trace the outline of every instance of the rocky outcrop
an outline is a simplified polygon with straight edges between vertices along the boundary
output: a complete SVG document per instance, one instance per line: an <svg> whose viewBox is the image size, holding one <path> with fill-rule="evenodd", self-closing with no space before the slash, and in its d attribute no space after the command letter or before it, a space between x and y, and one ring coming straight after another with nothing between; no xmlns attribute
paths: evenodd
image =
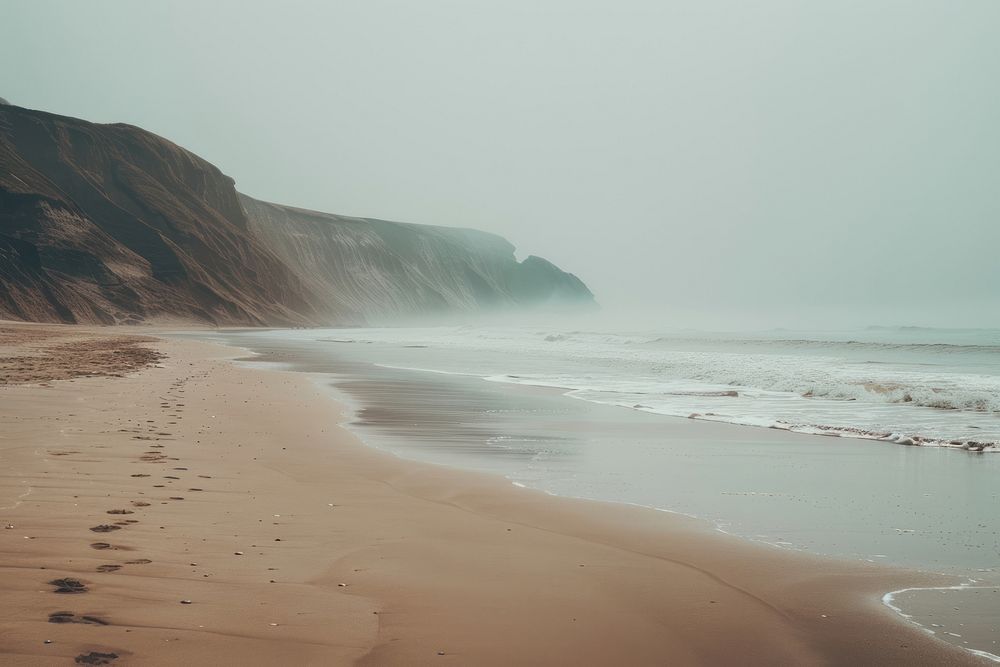
<svg viewBox="0 0 1000 667"><path fill-rule="evenodd" d="M512 245L498 237L480 232L337 216L264 203L236 193L233 180L203 159L154 134L126 124L102 125L8 105L0 106L0 318L56 322L115 323L167 318L242 325L306 325L381 321L394 317L550 303L592 303L592 295L580 281L538 258L515 262Z"/></svg>

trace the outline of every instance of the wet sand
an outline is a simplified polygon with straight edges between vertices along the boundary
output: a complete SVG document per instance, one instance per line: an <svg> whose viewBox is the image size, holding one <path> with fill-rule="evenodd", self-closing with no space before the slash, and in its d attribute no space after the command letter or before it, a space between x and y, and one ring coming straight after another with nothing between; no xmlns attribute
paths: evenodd
<svg viewBox="0 0 1000 667"><path fill-rule="evenodd" d="M712 532L701 522L662 512L560 498L513 487L503 479L402 460L367 448L336 424L346 416L309 374L250 369L231 363L242 351L201 342L123 340L128 331L68 328L11 327L3 342L4 357L47 358L48 370L0 387L0 663L6 664L230 664L253 665L407 664L679 664L841 664L924 665L979 664L976 658L902 623L879 602L885 590L943 583L931 577L785 552ZM154 349L164 357L106 354L98 361L83 353L113 337L112 349ZM46 329L63 341L36 339Z"/></svg>

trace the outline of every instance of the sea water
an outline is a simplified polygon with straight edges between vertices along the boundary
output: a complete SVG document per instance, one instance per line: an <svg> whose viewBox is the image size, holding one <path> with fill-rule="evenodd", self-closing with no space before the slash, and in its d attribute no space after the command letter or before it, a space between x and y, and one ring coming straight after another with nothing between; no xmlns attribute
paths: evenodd
<svg viewBox="0 0 1000 667"><path fill-rule="evenodd" d="M536 330L527 327L493 328L454 327L433 329L388 329L329 332L329 342L350 341L425 348L426 352L395 354L384 363L428 362L424 370L468 374L494 381L564 388L575 398L669 415L818 433L899 440L904 438L942 446L987 445L1000 442L1000 330L947 331L913 328L879 328L850 332L800 333L783 331L751 334L629 333Z"/></svg>
<svg viewBox="0 0 1000 667"><path fill-rule="evenodd" d="M1000 418L1000 332L881 328L846 332L768 332L742 333L578 331L524 326L458 326L427 328L308 330L240 333L228 337L242 346L304 362L303 369L325 372L357 411L352 427L366 442L409 458L502 474L517 483L562 495L636 504L703 517L725 531L785 548L911 567L958 576L962 590L909 591L887 596L886 602L951 642L988 653L999 653L1000 567Z"/></svg>

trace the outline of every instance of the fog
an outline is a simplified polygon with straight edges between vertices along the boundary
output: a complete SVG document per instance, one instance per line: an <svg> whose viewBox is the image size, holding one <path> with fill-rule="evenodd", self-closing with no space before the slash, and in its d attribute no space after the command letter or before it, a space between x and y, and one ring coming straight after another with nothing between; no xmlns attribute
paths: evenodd
<svg viewBox="0 0 1000 667"><path fill-rule="evenodd" d="M35 2L6 3L0 33L0 94L15 104L98 121L137 124L200 154L236 179L239 190L258 198L331 212L493 231L513 241L521 255L538 254L579 275L593 289L607 316L696 327L833 327L863 325L1000 326L1000 85L1000 4L994 0L762 0L477 2L468 0L301 2Z"/></svg>

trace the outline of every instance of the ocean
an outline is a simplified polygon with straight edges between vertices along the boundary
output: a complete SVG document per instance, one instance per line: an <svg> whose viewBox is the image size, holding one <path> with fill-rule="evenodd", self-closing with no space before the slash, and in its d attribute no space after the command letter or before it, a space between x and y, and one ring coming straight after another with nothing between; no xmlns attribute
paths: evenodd
<svg viewBox="0 0 1000 667"><path fill-rule="evenodd" d="M332 333L327 340L424 347L425 353L408 352L386 360L386 364L424 363L420 370L477 376L492 381L562 388L575 398L667 415L799 431L949 446L1000 444L1000 330L947 331L909 328L879 328L853 332L810 333L782 331L752 334L561 332L527 328L489 329L457 327L444 329L380 329Z"/></svg>
<svg viewBox="0 0 1000 667"><path fill-rule="evenodd" d="M579 330L555 327L486 325L449 327L256 331L226 334L224 339L300 369L319 373L355 411L348 426L367 443L403 457L502 475L514 483L561 495L641 505L703 518L726 532L779 547L942 573L955 577L956 588L887 593L885 603L942 638L989 657L1000 653L1000 486L1000 331L881 328L833 332L768 331L747 333Z"/></svg>

